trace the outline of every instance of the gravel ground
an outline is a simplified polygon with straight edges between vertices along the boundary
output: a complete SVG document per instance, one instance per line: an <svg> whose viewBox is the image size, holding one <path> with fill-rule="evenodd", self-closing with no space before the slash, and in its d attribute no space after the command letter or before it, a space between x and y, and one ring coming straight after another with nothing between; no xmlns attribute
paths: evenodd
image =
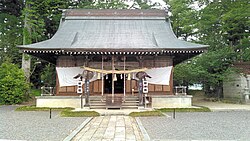
<svg viewBox="0 0 250 141"><path fill-rule="evenodd" d="M87 118L66 118L60 117L59 112L53 111L52 112L52 117L53 118L49 119L49 112L47 111L30 111L32 112L22 111L20 112L14 111L17 106L0 106L0 140L2 139L15 140L21 140L44 141L57 141L62 140L66 137L86 119Z"/></svg>
<svg viewBox="0 0 250 141"><path fill-rule="evenodd" d="M198 113L176 113L176 120L171 117L141 117L140 119L144 127L147 131L152 141L153 140L229 140L246 141L250 140L250 111L232 111L228 112L220 112ZM172 116L172 113L166 113L170 116Z"/></svg>

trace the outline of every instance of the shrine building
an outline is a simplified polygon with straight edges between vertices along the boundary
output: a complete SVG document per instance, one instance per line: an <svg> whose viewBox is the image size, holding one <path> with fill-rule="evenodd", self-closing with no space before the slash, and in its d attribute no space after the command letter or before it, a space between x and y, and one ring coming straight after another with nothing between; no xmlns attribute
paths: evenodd
<svg viewBox="0 0 250 141"><path fill-rule="evenodd" d="M54 96L43 96L37 97L37 107L70 107L111 108L136 108L140 106L148 106L153 108L174 107L186 107L191 106L191 96L187 95L176 95L173 83L173 66L187 59L204 52L208 46L189 42L178 39L172 30L169 18L165 11L153 9L147 10L118 10L74 9L68 9L63 12L58 30L52 38L44 41L32 44L19 46L20 50L24 53L40 58L56 65L56 69L57 73L55 91Z"/></svg>

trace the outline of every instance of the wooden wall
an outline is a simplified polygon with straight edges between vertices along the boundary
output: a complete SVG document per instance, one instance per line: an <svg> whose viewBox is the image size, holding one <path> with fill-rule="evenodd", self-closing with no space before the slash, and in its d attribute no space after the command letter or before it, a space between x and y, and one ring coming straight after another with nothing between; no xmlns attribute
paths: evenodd
<svg viewBox="0 0 250 141"><path fill-rule="evenodd" d="M143 62L140 67L140 64L138 60L137 60L135 56L128 56L132 58L127 59L126 64L126 68L129 69L133 69L145 67L149 68L162 67L172 66L172 58L169 56L144 56L143 61ZM58 60L57 61L57 67L67 67L84 66L84 65L89 67L101 69L101 61L94 58L93 56L87 64L84 56L59 56ZM173 85L173 77L171 74L170 85L166 86L167 85L157 85L149 84L149 94L174 94L172 93ZM64 87L59 87L59 83L57 78L56 96L57 95L80 95L76 93L77 88L76 86ZM101 80L97 80L95 81L90 83L90 94L92 95L96 95L101 94L102 90L102 84ZM133 88L136 92L138 89L138 85L136 80L126 80L126 93L128 94L132 94L132 90ZM115 68L118 69L123 69L123 63L124 62L118 61L116 62L115 63ZM104 69L111 69L111 61L104 61Z"/></svg>

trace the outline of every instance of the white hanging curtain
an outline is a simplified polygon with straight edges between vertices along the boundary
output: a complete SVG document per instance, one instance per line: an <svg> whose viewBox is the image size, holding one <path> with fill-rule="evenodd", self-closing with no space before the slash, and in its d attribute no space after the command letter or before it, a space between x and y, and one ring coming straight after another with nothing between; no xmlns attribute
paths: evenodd
<svg viewBox="0 0 250 141"><path fill-rule="evenodd" d="M57 74L59 82L59 86L61 87L66 86L76 86L78 81L79 81L80 78L76 79L74 79L75 76L79 74L82 74L84 70L83 68L79 67L56 67ZM98 76L97 73L94 72L94 76L93 77L90 81L91 82L97 80ZM85 82L83 77L83 83Z"/></svg>
<svg viewBox="0 0 250 141"><path fill-rule="evenodd" d="M85 70L81 67L56 67L57 74L59 82L59 86L61 87L66 86L76 86L79 79L74 79L75 76L82 73ZM172 69L173 67L171 65L170 67L166 67L156 68L146 69L145 71L148 75L152 77L153 78L146 78L149 84L168 85L169 85L171 74ZM94 81L98 79L98 73L94 71L94 75L90 82ZM129 78L131 78L131 74L129 73L128 72ZM83 81L84 83L84 78ZM132 75L134 75L133 73ZM104 75L105 77L105 74Z"/></svg>
<svg viewBox="0 0 250 141"><path fill-rule="evenodd" d="M149 69L145 71L150 77L151 75L151 78L149 78L147 76L146 80L147 80L149 84L165 85L169 85L172 69L174 67L170 66L169 67L153 68Z"/></svg>

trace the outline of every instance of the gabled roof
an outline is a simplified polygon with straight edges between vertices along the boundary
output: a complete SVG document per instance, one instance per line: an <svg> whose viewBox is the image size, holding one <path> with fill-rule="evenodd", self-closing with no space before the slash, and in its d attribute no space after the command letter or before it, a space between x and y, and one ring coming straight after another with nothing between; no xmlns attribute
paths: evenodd
<svg viewBox="0 0 250 141"><path fill-rule="evenodd" d="M169 22L166 16L165 11L161 10L99 10L76 9L72 10L66 10L63 16L58 30L54 36L51 39L28 45L24 45L18 46L24 50L45 50L82 51L132 51L136 50L143 51L154 51L193 50L197 50L201 51L206 49L206 45L197 44L184 41L177 39L172 30Z"/></svg>

